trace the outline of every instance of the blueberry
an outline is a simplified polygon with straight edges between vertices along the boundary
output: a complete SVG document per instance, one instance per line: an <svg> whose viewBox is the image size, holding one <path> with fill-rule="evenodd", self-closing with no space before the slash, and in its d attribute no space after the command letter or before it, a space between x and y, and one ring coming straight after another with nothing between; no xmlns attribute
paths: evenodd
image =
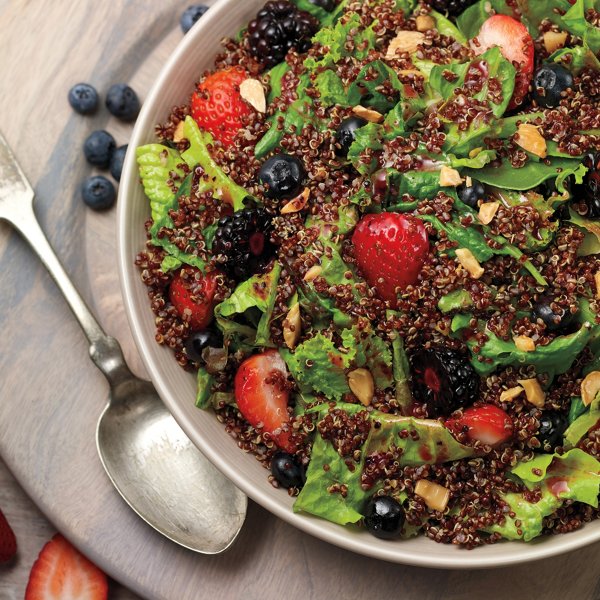
<svg viewBox="0 0 600 600"><path fill-rule="evenodd" d="M354 141L356 130L366 125L367 121L360 117L355 116L345 119L340 125L336 133L336 155L343 157L347 157L350 147Z"/></svg>
<svg viewBox="0 0 600 600"><path fill-rule="evenodd" d="M278 199L285 199L294 197L300 192L301 186L306 174L305 170L301 162L298 158L285 154L278 154L267 160L262 166L259 173L259 180L268 187L265 193L268 197Z"/></svg>
<svg viewBox="0 0 600 600"><path fill-rule="evenodd" d="M140 109L140 102L136 93L132 88L125 84L114 84L109 89L106 99L106 105L110 113L116 117L124 121L133 121L137 116Z"/></svg>
<svg viewBox="0 0 600 600"><path fill-rule="evenodd" d="M582 199L587 207L586 219L595 220L600 220L600 152L588 152L583 158L582 163L588 170L584 178L583 184L577 186L576 192L578 200Z"/></svg>
<svg viewBox="0 0 600 600"><path fill-rule="evenodd" d="M114 203L116 196L115 187L105 176L92 176L84 181L81 189L82 193L82 198L86 205L95 210L104 210L110 208Z"/></svg>
<svg viewBox="0 0 600 600"><path fill-rule="evenodd" d="M401 504L393 498L389 496L374 496L369 502L366 508L364 518L364 523L368 531L380 539L392 539L397 538L400 534L405 521L405 512Z"/></svg>
<svg viewBox="0 0 600 600"><path fill-rule="evenodd" d="M99 98L97 91L93 86L85 83L78 83L69 90L68 97L69 104L77 112L86 115L95 112L98 106Z"/></svg>
<svg viewBox="0 0 600 600"><path fill-rule="evenodd" d="M206 13L209 8L208 6L201 4L195 4L187 7L181 15L180 20L180 25L183 32L185 34L189 31L196 22Z"/></svg>
<svg viewBox="0 0 600 600"><path fill-rule="evenodd" d="M116 181L120 181L121 176L125 157L127 151L128 145L124 145L115 149L112 154L110 161L109 168L111 174Z"/></svg>
<svg viewBox="0 0 600 600"><path fill-rule="evenodd" d="M283 451L279 451L272 457L271 464L271 472L273 476L283 487L287 488L296 487L301 488L304 484L306 479L304 469L299 465L291 454Z"/></svg>
<svg viewBox="0 0 600 600"><path fill-rule="evenodd" d="M562 445L563 439L563 435L568 426L568 420L565 414L555 411L547 411L539 418L540 424L538 431L535 437L540 441L541 445L540 452L553 452L557 447Z"/></svg>
<svg viewBox="0 0 600 600"><path fill-rule="evenodd" d="M335 8L336 4L334 0L309 0L310 3L318 7L322 8L327 12L331 12Z"/></svg>
<svg viewBox="0 0 600 600"><path fill-rule="evenodd" d="M116 146L115 140L111 134L103 130L98 130L90 134L84 143L83 148L86 160L91 164L100 168L108 168L114 150Z"/></svg>
<svg viewBox="0 0 600 600"><path fill-rule="evenodd" d="M475 209L478 209L479 200L484 200L486 194L484 185L479 181L475 179L471 179L471 185L469 186L463 185L458 188L458 195L460 200L465 204Z"/></svg>
<svg viewBox="0 0 600 600"><path fill-rule="evenodd" d="M532 315L534 321L539 319L545 324L547 331L558 333L567 331L573 323L575 318L574 314L559 307L555 308L552 305L554 299L546 295L541 295L533 306Z"/></svg>
<svg viewBox="0 0 600 600"><path fill-rule="evenodd" d="M223 348L223 338L221 333L215 330L202 330L194 333L185 341L185 350L189 359L200 364L205 363L202 354L203 350L208 347L217 348Z"/></svg>
<svg viewBox="0 0 600 600"><path fill-rule="evenodd" d="M558 106L561 100L561 94L569 88L573 87L574 81L573 77L568 69L561 65L555 63L543 65L534 75L533 82L533 97L539 106L551 108Z"/></svg>

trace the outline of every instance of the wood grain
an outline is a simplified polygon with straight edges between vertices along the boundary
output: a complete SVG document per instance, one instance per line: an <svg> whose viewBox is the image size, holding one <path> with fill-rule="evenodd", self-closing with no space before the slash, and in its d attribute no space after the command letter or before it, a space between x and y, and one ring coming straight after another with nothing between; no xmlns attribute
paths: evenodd
<svg viewBox="0 0 600 600"><path fill-rule="evenodd" d="M510 569L450 572L393 565L358 556L303 534L252 503L240 538L228 553L214 557L197 556L162 539L136 517L113 490L97 459L94 441L95 424L107 395L106 382L88 359L84 338L52 283L24 244L6 225L0 223L0 454L36 506L29 502L4 469L0 469L0 505L14 523L22 545L19 563L0 569L0 599L11 600L22 597L28 570L44 540L57 528L109 574L147 599L192 600L218 597L247 599L394 598L429 600L504 599L595 600L600 599L599 544L563 556ZM111 119L104 109L88 119L72 113L65 98L71 84L87 80L104 92L112 82L130 82L143 99L163 62L182 36L176 20L189 0L147 3L141 0L83 1L0 0L0 59L2 78L0 93L0 126L36 189L38 217L63 262L109 334L119 337L129 363L139 374L143 373L123 312L116 268L114 210L100 215L84 209L79 197L78 185L91 171L79 151L86 136L94 129L108 128L120 143L126 143L131 128Z"/></svg>

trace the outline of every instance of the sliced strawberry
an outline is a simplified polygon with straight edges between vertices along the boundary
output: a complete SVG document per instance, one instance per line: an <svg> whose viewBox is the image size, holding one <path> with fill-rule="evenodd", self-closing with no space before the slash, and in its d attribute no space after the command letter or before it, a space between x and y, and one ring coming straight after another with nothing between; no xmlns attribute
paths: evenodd
<svg viewBox="0 0 600 600"><path fill-rule="evenodd" d="M396 287L402 289L415 284L429 252L429 242L427 232L422 222L417 218L396 213L367 214L358 224L352 238L355 249L355 258L360 269L369 284L375 287L381 298L388 301L392 307L396 306L397 300Z"/></svg>
<svg viewBox="0 0 600 600"><path fill-rule="evenodd" d="M500 444L508 440L512 437L514 430L514 426L512 420L508 414L497 406L491 404L487 404L482 406L470 408L464 411L462 417L455 419L450 419L446 421L446 427L455 433L464 432L470 441L478 441L493 446Z"/></svg>
<svg viewBox="0 0 600 600"><path fill-rule="evenodd" d="M517 67L516 86L508 109L512 109L520 105L527 94L534 70L534 41L524 24L512 17L505 15L497 14L487 19L483 24L477 36L470 44L476 54L482 54L490 48L497 46L505 58L513 63Z"/></svg>
<svg viewBox="0 0 600 600"><path fill-rule="evenodd" d="M212 74L205 78L198 86L191 99L191 114L200 128L209 132L226 147L230 146L235 136L243 126L245 117L251 114L254 110L248 103L244 101L240 93L240 85L249 77L246 71L239 67L232 67Z"/></svg>
<svg viewBox="0 0 600 600"><path fill-rule="evenodd" d="M240 366L235 378L235 396L237 405L244 418L254 427L262 426L263 430L269 432L278 446L291 453L295 450L295 445L289 440L289 431L280 431L289 421L289 415L287 409L289 393L285 386L285 381L287 377L287 368L284 361L276 350L271 349L252 356L244 361Z"/></svg>
<svg viewBox="0 0 600 600"><path fill-rule="evenodd" d="M181 318L188 323L193 331L204 330L211 322L214 315L215 299L218 271L214 271L203 274L200 270L193 267L183 267L175 276L169 287L169 299Z"/></svg>
<svg viewBox="0 0 600 600"><path fill-rule="evenodd" d="M17 550L17 543L15 535L4 514L0 510L0 563L8 562L15 557Z"/></svg>
<svg viewBox="0 0 600 600"><path fill-rule="evenodd" d="M32 568L25 594L25 600L64 600L68 599L87 600L106 600L108 596L108 584L106 575L78 551L61 534L56 534L42 549Z"/></svg>

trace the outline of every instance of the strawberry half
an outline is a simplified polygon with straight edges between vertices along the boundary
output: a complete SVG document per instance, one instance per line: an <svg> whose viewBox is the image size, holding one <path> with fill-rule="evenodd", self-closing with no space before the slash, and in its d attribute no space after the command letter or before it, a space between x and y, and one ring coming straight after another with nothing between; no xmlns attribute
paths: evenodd
<svg viewBox="0 0 600 600"><path fill-rule="evenodd" d="M508 108L513 109L520 105L527 94L534 70L534 41L524 24L512 17L506 15L496 14L485 21L475 39L470 43L474 52L479 55L491 48L497 46L505 58L517 66L516 83L514 93Z"/></svg>
<svg viewBox="0 0 600 600"><path fill-rule="evenodd" d="M169 298L182 320L188 322L191 330L196 331L205 329L211 322L214 315L215 299L218 271L214 271L203 274L199 269L192 267L183 267L175 276L169 287Z"/></svg>
<svg viewBox="0 0 600 600"><path fill-rule="evenodd" d="M269 432L277 445L288 452L294 452L295 446L290 440L288 431L280 431L290 420L287 409L289 393L285 385L288 372L284 361L276 350L271 349L249 357L240 365L235 378L235 397L238 408L245 419L254 427L262 426L263 430Z"/></svg>
<svg viewBox="0 0 600 600"><path fill-rule="evenodd" d="M198 86L191 99L191 114L200 128L209 132L226 147L231 146L234 138L244 124L244 119L254 111L249 104L244 101L240 93L240 85L249 77L247 72L240 67L232 67L212 74L205 78Z"/></svg>
<svg viewBox="0 0 600 600"><path fill-rule="evenodd" d="M474 441L478 441L493 446L500 444L508 440L512 437L514 430L514 426L512 420L508 414L497 406L491 404L487 404L482 406L470 408L464 411L462 417L455 419L450 419L446 421L446 427L450 430L456 433L465 432L469 440Z"/></svg>
<svg viewBox="0 0 600 600"><path fill-rule="evenodd" d="M427 232L423 224L419 219L402 214L385 212L380 214L368 214L357 225L352 238L357 263L367 282L376 289L381 298L388 301L392 307L396 307L397 299L396 287L403 289L417 282L418 276L429 253L429 242Z"/></svg>
<svg viewBox="0 0 600 600"><path fill-rule="evenodd" d="M17 541L14 533L2 511L0 511L0 563L5 563L10 561L15 557L17 550Z"/></svg>
<svg viewBox="0 0 600 600"><path fill-rule="evenodd" d="M80 600L106 600L108 596L108 584L106 575L78 551L61 534L56 534L42 549L32 568L25 594L25 600L65 600L69 598Z"/></svg>

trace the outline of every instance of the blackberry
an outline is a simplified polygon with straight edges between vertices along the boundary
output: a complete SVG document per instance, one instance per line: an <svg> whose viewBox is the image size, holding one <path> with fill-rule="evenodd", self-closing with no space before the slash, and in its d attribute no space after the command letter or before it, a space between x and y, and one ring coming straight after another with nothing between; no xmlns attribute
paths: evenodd
<svg viewBox="0 0 600 600"><path fill-rule="evenodd" d="M271 67L283 61L289 50L293 47L300 53L306 52L310 48L311 39L318 29L319 25L318 20L307 12L299 10L291 3L285 0L275 0L266 3L253 20L248 25L249 42L251 53L267 67Z"/></svg>
<svg viewBox="0 0 600 600"><path fill-rule="evenodd" d="M476 0L429 0L430 6L440 13L446 13L451 16L458 16L465 10L476 2Z"/></svg>
<svg viewBox="0 0 600 600"><path fill-rule="evenodd" d="M426 404L429 416L447 416L457 409L470 405L478 398L480 378L465 357L453 350L445 348L419 350L411 357L413 393L416 400Z"/></svg>
<svg viewBox="0 0 600 600"><path fill-rule="evenodd" d="M241 281L262 270L269 262L275 253L275 248L270 239L272 228L272 217L265 209L245 209L234 214L219 220L211 251L226 272L237 281Z"/></svg>

